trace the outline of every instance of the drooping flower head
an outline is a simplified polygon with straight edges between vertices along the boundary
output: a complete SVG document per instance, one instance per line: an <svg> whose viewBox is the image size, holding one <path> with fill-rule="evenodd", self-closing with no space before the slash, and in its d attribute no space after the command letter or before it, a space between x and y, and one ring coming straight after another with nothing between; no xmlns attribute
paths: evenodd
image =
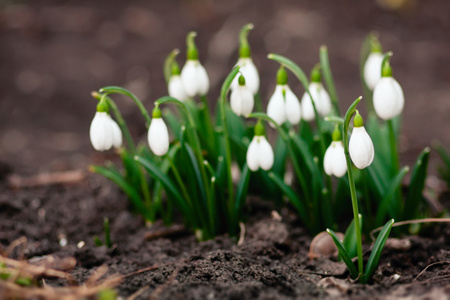
<svg viewBox="0 0 450 300"><path fill-rule="evenodd" d="M271 146L267 140L264 131L264 127L260 119L255 127L255 134L248 148L246 157L248 166L251 171L256 171L260 168L267 171L272 168L274 161L274 154Z"/></svg>
<svg viewBox="0 0 450 300"><path fill-rule="evenodd" d="M301 102L302 116L304 120L309 121L313 121L315 118L315 114L313 104L311 97L313 98L314 104L318 114L323 117L329 114L332 107L330 98L321 81L322 79L320 69L320 65L316 65L313 69L311 73L311 81L309 85L309 90L310 94L306 91L303 96Z"/></svg>
<svg viewBox="0 0 450 300"><path fill-rule="evenodd" d="M252 93L248 86L246 85L246 81L243 75L240 75L238 80L239 82L239 86L231 91L230 102L232 109L236 115L241 116L241 115L246 117L252 112L254 104L254 98Z"/></svg>
<svg viewBox="0 0 450 300"><path fill-rule="evenodd" d="M113 147L117 148L121 147L122 143L122 133L119 127L115 121L110 117L108 104L107 104L105 99L101 99L97 106L97 111L91 123L90 128L90 137L91 143L95 150L100 151L105 151L109 150Z"/></svg>
<svg viewBox="0 0 450 300"><path fill-rule="evenodd" d="M239 57L237 64L240 68L240 71L245 78L246 84L254 95L258 93L260 85L260 80L258 71L252 60L251 55L251 51L250 46L248 42L248 34L251 29L253 29L253 24L247 24L242 27L239 40L240 40ZM230 86L232 90L236 89L239 85L238 78L235 78Z"/></svg>
<svg viewBox="0 0 450 300"><path fill-rule="evenodd" d="M341 132L337 125L332 135L332 143L327 149L325 153L324 160L324 169L327 175L333 175L337 177L343 177L347 171L347 167L345 154L342 139Z"/></svg>
<svg viewBox="0 0 450 300"><path fill-rule="evenodd" d="M288 79L287 72L282 65L277 72L277 84L274 92L269 101L267 109L267 115L276 121L280 125L287 121L296 126L300 121L301 117L301 106L297 96L293 93L288 84Z"/></svg>
<svg viewBox="0 0 450 300"><path fill-rule="evenodd" d="M381 45L379 41L375 35L371 35L370 40L371 50L364 65L364 80L367 86L370 90L374 90L376 85L381 78L381 70L383 58L382 49Z"/></svg>
<svg viewBox="0 0 450 300"><path fill-rule="evenodd" d="M148 141L150 148L155 155L160 156L164 155L168 152L169 146L169 135L167 127L164 121L161 116L161 112L159 108L155 107L152 114L152 120L149 127L148 134Z"/></svg>
<svg viewBox="0 0 450 300"><path fill-rule="evenodd" d="M350 138L349 145L349 153L352 161L358 169L363 169L370 165L374 158L374 148L373 143L370 137L364 127L364 123L362 117L357 110L354 119L354 127Z"/></svg>
<svg viewBox="0 0 450 300"><path fill-rule="evenodd" d="M401 87L397 81L392 77L392 69L390 65L389 60L390 56L388 56L384 63L381 73L382 77L378 82L375 87L373 97L373 103L375 111L380 118L384 120L388 120L393 118L401 113L403 109L404 105L404 96L403 91Z"/></svg>
<svg viewBox="0 0 450 300"><path fill-rule="evenodd" d="M187 100L188 98L180 74L181 74L180 69L178 64L174 59L172 63L171 74L168 85L168 90L169 96L173 97L183 102Z"/></svg>
<svg viewBox="0 0 450 300"><path fill-rule="evenodd" d="M194 32L189 32L187 36L187 59L185 64L181 72L181 77L185 91L187 96L191 98L195 96L203 96L207 94L209 90L209 78L207 73L205 69L200 62L198 58L199 57L197 48L194 42L194 39L197 34Z"/></svg>

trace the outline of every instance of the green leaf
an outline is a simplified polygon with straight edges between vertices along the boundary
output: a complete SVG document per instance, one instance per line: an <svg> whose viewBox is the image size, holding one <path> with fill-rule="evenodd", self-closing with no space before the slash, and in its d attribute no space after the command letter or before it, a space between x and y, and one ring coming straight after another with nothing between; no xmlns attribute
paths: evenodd
<svg viewBox="0 0 450 300"><path fill-rule="evenodd" d="M394 222L394 219L392 219L386 223L380 233L376 240L371 254L367 263L363 280L364 284L369 282L378 266L379 261L382 251L389 236L392 226Z"/></svg>
<svg viewBox="0 0 450 300"><path fill-rule="evenodd" d="M320 63L323 76L327 86L328 92L330 96L332 102L337 115L340 116L339 102L333 78L329 61L328 53L327 48L326 46L321 46L320 49Z"/></svg>
<svg viewBox="0 0 450 300"><path fill-rule="evenodd" d="M407 220L410 219L414 219L417 215L419 211L419 205L421 204L423 197L423 191L425 184L429 159L430 150L427 146L419 156L417 160L413 169L409 186L409 189L405 200L404 213L403 219Z"/></svg>
<svg viewBox="0 0 450 300"><path fill-rule="evenodd" d="M357 251L356 242L357 244L356 235L355 229L354 218L346 230L344 237L343 244L350 258L351 257L352 258L357 256ZM359 214L359 218L360 228L362 228L362 216L363 215Z"/></svg>
<svg viewBox="0 0 450 300"><path fill-rule="evenodd" d="M179 141L181 138L181 133L182 135L181 129L182 123L181 125L180 118L176 115L169 109L163 109L162 114L163 112L164 119L169 127L173 133L177 138Z"/></svg>
<svg viewBox="0 0 450 300"><path fill-rule="evenodd" d="M304 224L308 227L312 224L309 223L309 218L307 214L306 206L293 190L286 184L284 182L278 175L272 172L269 172L269 176L273 181L282 191L287 197L288 199L291 203L296 209L300 216Z"/></svg>
<svg viewBox="0 0 450 300"><path fill-rule="evenodd" d="M330 235L335 243L335 244L338 249L339 254L341 258L342 258L348 269L350 273L350 276L354 279L358 277L358 272L353 262L345 249L344 245L342 243L335 233L330 229L327 229L327 231Z"/></svg>
<svg viewBox="0 0 450 300"><path fill-rule="evenodd" d="M237 188L236 195L236 200L234 206L234 214L235 214L234 218L235 222L238 222L240 217L243 206L245 205L250 178L251 173L246 163L243 168L241 173L241 177Z"/></svg>
<svg viewBox="0 0 450 300"><path fill-rule="evenodd" d="M114 182L128 197L137 211L143 215L147 218L148 216L147 211L145 207L142 199L138 191L131 185L127 182L125 180L120 173L112 169L100 166L90 166L91 171L102 175L108 179Z"/></svg>
<svg viewBox="0 0 450 300"><path fill-rule="evenodd" d="M183 146L185 149L190 159L191 165L194 171L195 176L198 187L199 187L201 196L205 210L207 207L207 199L205 187L202 179L201 172L199 167L199 163L204 163L202 162L198 162L194 153L191 147L186 143L184 143Z"/></svg>
<svg viewBox="0 0 450 300"><path fill-rule="evenodd" d="M401 207L402 203L398 201L397 197L394 197L396 192L401 186L402 181L404 177L409 170L409 166L406 166L399 171L399 172L391 182L390 186L387 188L380 203L378 207L378 211L376 217L376 225L382 224L387 212L389 211L391 217L397 218L402 217L397 214L401 213Z"/></svg>
<svg viewBox="0 0 450 300"><path fill-rule="evenodd" d="M176 56L178 55L179 51L178 49L175 49L171 51L171 52L166 58L164 62L163 69L164 76L167 86L169 83L169 81L172 74L172 65L175 60Z"/></svg>
<svg viewBox="0 0 450 300"><path fill-rule="evenodd" d="M189 217L190 213L187 203L180 193L170 178L165 174L161 170L161 169L152 162L139 156L135 156L135 160L144 166L155 179L161 181L161 183L164 187L167 193L171 194L184 215Z"/></svg>

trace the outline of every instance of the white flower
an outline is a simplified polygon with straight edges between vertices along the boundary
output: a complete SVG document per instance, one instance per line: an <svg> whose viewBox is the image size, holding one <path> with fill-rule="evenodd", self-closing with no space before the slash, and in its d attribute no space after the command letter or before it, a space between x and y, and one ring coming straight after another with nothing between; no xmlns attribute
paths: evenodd
<svg viewBox="0 0 450 300"><path fill-rule="evenodd" d="M353 162L357 168L361 169L365 168L371 164L374 158L374 148L373 143L370 137L363 126L355 127L352 132L349 143L349 148L350 156Z"/></svg>
<svg viewBox="0 0 450 300"><path fill-rule="evenodd" d="M315 106L317 111L319 115L323 117L327 115L331 110L331 101L329 95L320 82L311 82L309 86L309 90L314 101ZM307 121L311 121L315 119L314 109L312 103L310 95L306 91L302 98L301 103L302 115L303 119Z"/></svg>
<svg viewBox="0 0 450 300"><path fill-rule="evenodd" d="M160 156L164 155L168 152L169 146L169 135L167 127L165 123L161 117L157 118L154 117L151 122L148 132L148 141L150 148L155 155Z"/></svg>
<svg viewBox="0 0 450 300"><path fill-rule="evenodd" d="M207 73L205 69L198 60L192 60L188 59L183 67L181 73L181 77L185 91L188 97L203 96L207 94L209 90L209 78Z"/></svg>
<svg viewBox="0 0 450 300"><path fill-rule="evenodd" d="M122 134L120 129L116 122L113 120L107 112L96 112L95 116L91 123L90 128L90 137L91 143L95 150L100 151L107 151L113 147L118 148L122 145Z"/></svg>
<svg viewBox="0 0 450 300"><path fill-rule="evenodd" d="M382 77L375 87L373 95L373 102L374 108L377 114L381 119L385 120L389 120L398 115L402 112L404 105L404 95L401 87L397 81L392 77Z"/></svg>
<svg viewBox="0 0 450 300"><path fill-rule="evenodd" d="M249 87L253 94L254 95L258 93L260 85L260 80L258 71L251 58L249 57L245 57L247 58L239 58L237 63L236 65L240 67L239 71L240 71L243 76L244 76L246 81L246 85ZM238 76L236 76L233 81L231 85L231 89L233 90L239 86L238 81Z"/></svg>
<svg viewBox="0 0 450 300"><path fill-rule="evenodd" d="M182 80L180 75L172 75L169 80L168 88L169 96L173 97L181 101L186 101L188 97L184 88Z"/></svg>
<svg viewBox="0 0 450 300"><path fill-rule="evenodd" d="M331 176L332 175L337 176L335 177L340 177L344 176L347 170L346 158L345 156L344 149L342 141L332 141L331 145L327 149L325 153L324 160L324 169L327 175Z"/></svg>
<svg viewBox="0 0 450 300"><path fill-rule="evenodd" d="M274 92L269 101L267 109L267 115L273 119L277 124L282 125L287 119L292 125L296 125L300 122L301 116L301 106L299 101L295 94L292 91L287 84L283 85L277 84ZM271 126L273 126L271 122Z"/></svg>
<svg viewBox="0 0 450 300"><path fill-rule="evenodd" d="M247 153L247 165L251 171L256 171L260 168L267 171L272 168L274 161L274 154L271 146L267 140L264 135L255 135L252 140L249 146Z"/></svg>
<svg viewBox="0 0 450 300"><path fill-rule="evenodd" d="M230 100L230 104L233 111L236 115L241 116L241 115L246 117L252 112L254 104L254 97L251 91L248 87L244 81L244 85L240 85L231 92Z"/></svg>
<svg viewBox="0 0 450 300"><path fill-rule="evenodd" d="M383 57L383 54L379 52L371 52L368 57L365 63L364 68L364 79L366 84L369 88L370 90L374 90L375 87L378 82L381 78L381 73Z"/></svg>

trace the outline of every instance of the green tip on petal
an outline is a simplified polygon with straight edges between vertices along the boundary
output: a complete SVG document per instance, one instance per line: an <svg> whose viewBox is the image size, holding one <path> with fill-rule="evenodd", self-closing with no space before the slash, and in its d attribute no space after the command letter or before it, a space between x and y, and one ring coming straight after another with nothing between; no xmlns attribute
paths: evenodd
<svg viewBox="0 0 450 300"><path fill-rule="evenodd" d="M187 49L187 59L190 60L198 60L198 50L195 44L194 39L197 35L197 33L193 31L192 31L190 32L189 32L186 39Z"/></svg>
<svg viewBox="0 0 450 300"><path fill-rule="evenodd" d="M171 73L173 75L180 75L181 73L180 68L177 62L174 60L172 64Z"/></svg>
<svg viewBox="0 0 450 300"><path fill-rule="evenodd" d="M153 118L156 119L161 118L161 111L157 105L153 110L152 115Z"/></svg>
<svg viewBox="0 0 450 300"><path fill-rule="evenodd" d="M342 139L341 130L340 130L338 125L337 124L332 134L332 141L341 141Z"/></svg>
<svg viewBox="0 0 450 300"><path fill-rule="evenodd" d="M239 55L241 58L247 58L251 57L251 50L248 41L248 34L251 29L253 29L254 25L250 23L245 25L241 28L241 29L239 37L240 44Z"/></svg>
<svg viewBox="0 0 450 300"><path fill-rule="evenodd" d="M265 129L263 124L261 120L258 120L257 124L256 124L254 129L255 135L256 136L264 136L265 134Z"/></svg>
<svg viewBox="0 0 450 300"><path fill-rule="evenodd" d="M311 82L313 82L320 83L322 79L321 76L320 68L321 68L320 64L316 64L312 70L311 72L311 76L310 78Z"/></svg>
<svg viewBox="0 0 450 300"><path fill-rule="evenodd" d="M370 43L371 49L371 53L382 53L382 47L380 42L377 36L377 34L373 33L371 35Z"/></svg>
<svg viewBox="0 0 450 300"><path fill-rule="evenodd" d="M246 83L245 79L243 75L240 75L238 81L238 82L240 86L244 86Z"/></svg>
<svg viewBox="0 0 450 300"><path fill-rule="evenodd" d="M280 85L286 85L288 81L288 76L286 71L284 67L285 66L280 66L280 67L277 72L277 84Z"/></svg>
<svg viewBox="0 0 450 300"><path fill-rule="evenodd" d="M364 122L362 116L360 115L358 110L356 110L356 114L354 118L354 127L360 127L364 126Z"/></svg>
<svg viewBox="0 0 450 300"><path fill-rule="evenodd" d="M382 77L392 77L392 67L390 65L389 59L388 61L387 59L382 67Z"/></svg>
<svg viewBox="0 0 450 300"><path fill-rule="evenodd" d="M103 97L97 105L97 112L107 112L107 113L109 112L109 108L107 103L105 99Z"/></svg>

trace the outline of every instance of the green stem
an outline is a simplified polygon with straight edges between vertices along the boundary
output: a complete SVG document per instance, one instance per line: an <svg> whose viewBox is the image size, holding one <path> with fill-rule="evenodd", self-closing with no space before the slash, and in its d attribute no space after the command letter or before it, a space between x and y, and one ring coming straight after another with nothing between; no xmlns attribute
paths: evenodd
<svg viewBox="0 0 450 300"><path fill-rule="evenodd" d="M138 107L142 114L146 120L147 124L147 129L151 122L151 118L148 112L143 104L134 94L127 90L123 88L115 86L110 86L102 88L101 87L100 92L105 94L102 96L105 97L110 94L120 94L125 95L131 98L135 103Z"/></svg>
<svg viewBox="0 0 450 300"><path fill-rule="evenodd" d="M204 123L207 127L203 129L206 131L207 139L206 144L207 142L209 150L211 153L214 149L215 138L214 135L214 127L211 119L211 115L208 101L206 95L200 97L203 104L203 117Z"/></svg>
<svg viewBox="0 0 450 300"><path fill-rule="evenodd" d="M263 112L263 108L260 94L259 92L254 95L255 109L256 107L255 111L259 112Z"/></svg>
<svg viewBox="0 0 450 300"><path fill-rule="evenodd" d="M357 243L358 269L359 277L361 281L363 278L363 264L362 245L361 230L359 220L358 202L357 199L355 184L353 176L351 159L349 153L348 127L351 119L355 113L357 104L361 101L361 97L357 98L346 112L343 133L344 151L345 153L348 172L348 176L351 195L351 199L352 203L354 218L355 231Z"/></svg>
<svg viewBox="0 0 450 300"><path fill-rule="evenodd" d="M399 161L397 149L396 137L393 122L393 120L391 119L387 121L388 125L389 135L390 144L391 156L391 162L393 167L392 174L397 174L399 170Z"/></svg>

